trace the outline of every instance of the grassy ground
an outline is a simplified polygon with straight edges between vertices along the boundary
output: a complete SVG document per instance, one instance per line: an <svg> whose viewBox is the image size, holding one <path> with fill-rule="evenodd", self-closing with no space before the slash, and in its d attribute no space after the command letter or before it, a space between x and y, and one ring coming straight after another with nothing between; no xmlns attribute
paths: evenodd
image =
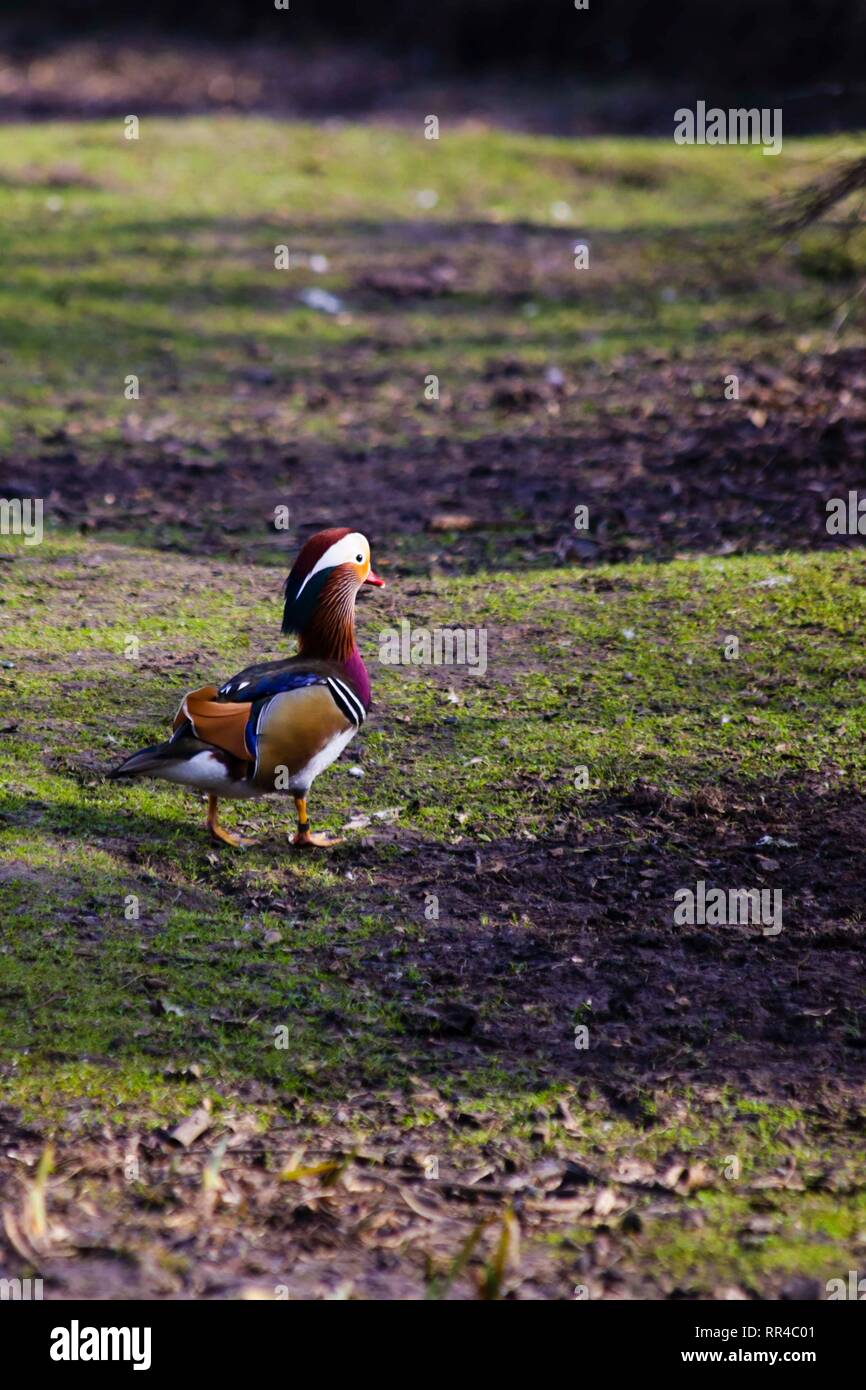
<svg viewBox="0 0 866 1390"><path fill-rule="evenodd" d="M639 349L671 349L693 356L703 334L720 353L734 354L773 327L771 316L785 310L776 335L824 322L841 295L830 281L853 266L806 247L779 257L777 237L758 240L748 224L749 204L813 175L829 154L857 147L856 142L803 141L781 159L766 159L758 149L683 149L663 142L569 141L443 130L439 142L399 131L283 125L264 121L144 121L139 141L124 140L120 123L0 131L0 182L6 279L0 303L8 352L2 421L6 443L62 428L81 451L160 440L228 448L237 434L294 446L302 423L304 437L339 442L350 428L358 443L410 443L452 424L472 435L490 428L492 403L474 400L473 423L461 421L463 396L494 357L516 354L527 367L572 371ZM346 311L334 321L300 302L310 287L341 296ZM563 426L599 405L579 394L560 401ZM425 402L422 383L429 372L441 376L439 409ZM123 397L127 372L140 376L141 404ZM590 271L574 270L574 243L589 244ZM274 247L288 245L290 269L274 269ZM790 261L813 272L792 282ZM251 387L270 386L250 411ZM311 270L310 257L325 257L326 269Z"/></svg>
<svg viewBox="0 0 866 1390"><path fill-rule="evenodd" d="M463 130L426 143L419 132L195 120L143 123L140 142L123 141L121 123L0 130L0 228L10 275L1 292L5 495L43 495L49 529L41 546L0 536L2 801L0 805L3 1199L9 1269L39 1269L51 1293L295 1297L814 1296L865 1258L861 841L864 567L857 547L830 548L824 505L862 476L865 349L856 285L864 249L859 233L819 231L785 247L755 221L755 204L816 172L830 145L787 142L784 156L625 141L568 142ZM183 691L278 652L279 589L291 549L320 524L363 525L388 581L358 612L376 703L368 728L312 794L314 824L347 834L343 847L308 859L288 848L289 815L279 802L226 811L258 844L243 854L212 848L194 797L156 785L108 785L103 773L131 749L160 737ZM488 671L389 667L376 660L381 627L400 621L486 629ZM674 892L697 883L782 890L784 930L674 926ZM340 296L335 315L302 304L309 287ZM591 270L573 269L574 243L591 245ZM287 273L272 266L280 242L298 259ZM292 508L288 536L270 524L279 504ZM574 531L573 508L589 504L590 530ZM727 373L741 376L741 399L724 399ZM123 398L127 373L140 377L140 400ZM440 376L439 401L423 399L428 374ZM201 1133L171 1135L192 1114Z"/></svg>

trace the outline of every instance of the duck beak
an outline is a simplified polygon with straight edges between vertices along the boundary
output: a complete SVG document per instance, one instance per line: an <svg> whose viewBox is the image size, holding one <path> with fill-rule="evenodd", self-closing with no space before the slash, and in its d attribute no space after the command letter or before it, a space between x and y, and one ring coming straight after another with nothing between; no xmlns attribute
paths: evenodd
<svg viewBox="0 0 866 1390"><path fill-rule="evenodd" d="M386 582L371 569L363 582L365 583L380 587L384 587Z"/></svg>

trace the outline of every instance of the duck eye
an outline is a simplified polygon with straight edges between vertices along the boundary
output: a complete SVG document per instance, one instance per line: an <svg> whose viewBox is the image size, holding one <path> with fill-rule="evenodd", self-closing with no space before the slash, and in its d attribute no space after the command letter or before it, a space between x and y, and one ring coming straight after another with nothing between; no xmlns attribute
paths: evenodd
<svg viewBox="0 0 866 1390"><path fill-rule="evenodd" d="M356 559L358 563L363 563L363 556L361 555L357 555Z"/></svg>

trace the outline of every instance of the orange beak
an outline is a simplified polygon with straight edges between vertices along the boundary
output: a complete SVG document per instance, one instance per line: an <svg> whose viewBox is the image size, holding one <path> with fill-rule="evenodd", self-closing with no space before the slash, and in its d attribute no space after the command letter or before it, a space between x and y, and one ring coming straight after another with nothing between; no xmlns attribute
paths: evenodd
<svg viewBox="0 0 866 1390"><path fill-rule="evenodd" d="M371 569L370 570L364 582L379 587L384 587L385 581L380 577Z"/></svg>

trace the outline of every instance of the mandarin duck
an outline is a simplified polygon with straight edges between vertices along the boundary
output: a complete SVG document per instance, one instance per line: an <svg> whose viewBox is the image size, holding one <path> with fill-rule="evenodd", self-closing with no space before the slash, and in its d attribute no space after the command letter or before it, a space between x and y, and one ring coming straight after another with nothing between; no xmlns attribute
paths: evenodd
<svg viewBox="0 0 866 1390"><path fill-rule="evenodd" d="M298 634L298 653L291 658L249 666L220 686L209 685L185 695L176 714L172 738L133 754L109 774L112 779L144 775L182 784L208 794L207 826L214 840L233 845L249 843L219 826L218 798L247 799L284 791L293 795L297 811L297 832L292 843L301 846L328 846L341 841L310 833L306 800L313 779L336 759L364 722L371 704L370 681L355 640L355 601L362 584L384 585L371 568L370 544L361 533L337 527L314 534L302 547L286 583L282 632Z"/></svg>

